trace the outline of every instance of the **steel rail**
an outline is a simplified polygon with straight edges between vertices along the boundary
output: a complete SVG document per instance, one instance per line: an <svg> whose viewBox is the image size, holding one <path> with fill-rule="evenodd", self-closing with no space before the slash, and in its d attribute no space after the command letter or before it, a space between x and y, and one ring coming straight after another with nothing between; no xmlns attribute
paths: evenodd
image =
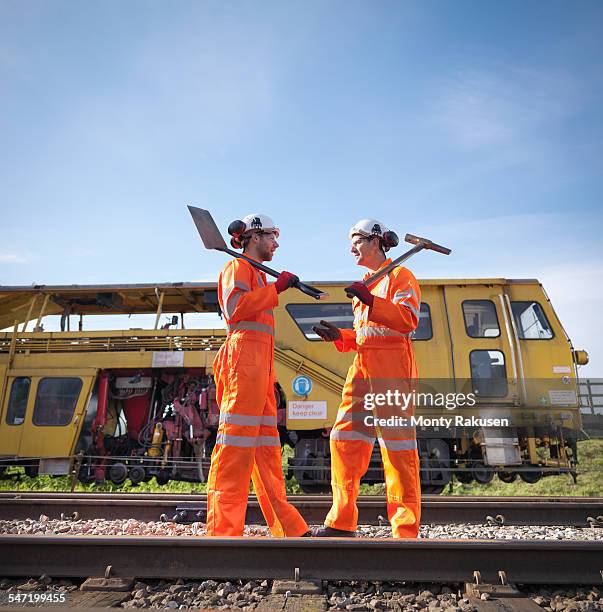
<svg viewBox="0 0 603 612"><path fill-rule="evenodd" d="M206 506L206 495L160 494L54 493L12 492L0 494L0 520L14 520L39 517L43 513L51 518L70 517L76 511L80 519L104 518L108 520L134 518L145 521L157 521L163 513L170 520L180 511L184 511L183 521L193 521L198 510ZM555 497L476 497L424 496L422 502L422 522L426 524L483 523L489 518L503 517L502 522L506 525L538 525L589 526L589 517L595 518L603 515L603 498ZM315 524L322 523L331 505L331 496L300 495L288 497L291 502L298 507L308 522ZM387 517L386 502L384 496L361 496L358 501L360 524L377 525ZM256 497L250 495L246 519L248 523L264 523Z"/></svg>
<svg viewBox="0 0 603 612"><path fill-rule="evenodd" d="M107 575L107 571L117 577L158 578L219 578L326 579L400 580L424 582L471 582L475 571L479 571L484 582L498 583L500 571L504 571L509 582L536 584L600 584L603 561L603 542L466 540L399 540L275 538L144 537L60 536L0 536L0 575L7 577L16 576L86 577Z"/></svg>

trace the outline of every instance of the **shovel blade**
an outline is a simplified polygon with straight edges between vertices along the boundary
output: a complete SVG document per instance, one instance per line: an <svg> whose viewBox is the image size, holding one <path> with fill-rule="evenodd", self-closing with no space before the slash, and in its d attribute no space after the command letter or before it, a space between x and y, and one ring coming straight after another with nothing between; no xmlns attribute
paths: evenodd
<svg viewBox="0 0 603 612"><path fill-rule="evenodd" d="M223 250L228 248L216 224L209 211L188 205L188 208L197 229L199 233L205 248L212 250Z"/></svg>

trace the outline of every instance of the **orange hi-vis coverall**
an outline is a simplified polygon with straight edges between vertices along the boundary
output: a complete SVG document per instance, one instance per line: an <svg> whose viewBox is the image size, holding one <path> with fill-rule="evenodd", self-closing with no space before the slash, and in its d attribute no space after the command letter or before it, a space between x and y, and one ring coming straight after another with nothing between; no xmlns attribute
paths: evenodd
<svg viewBox="0 0 603 612"><path fill-rule="evenodd" d="M404 267L397 267L369 289L375 298L371 308L356 298L353 299L354 329L340 329L342 336L335 344L338 351L358 351L348 372L336 421L330 435L333 505L325 521L325 526L353 532L357 529L358 510L356 504L360 480L368 468L376 436L379 442L383 463L386 487L388 515L394 538L416 538L418 534L421 508L420 495L419 464L415 431L411 426L399 428L368 428L358 427L368 413L353 391L353 387L371 389L373 381L397 380L400 386L409 386L411 379L417 379L418 372L411 342L411 335L418 325L420 305L420 290L414 275ZM392 259L387 259L381 267L389 265ZM405 414L410 417L412 410Z"/></svg>
<svg viewBox="0 0 603 612"><path fill-rule="evenodd" d="M281 446L278 431L273 365L274 351L274 320L272 308L279 304L275 284L267 284L265 275L243 259L234 259L227 264L220 275L218 285L218 299L227 323L228 335L213 363L217 400L220 407L220 420L208 478L207 534L211 536L242 536L251 477L259 503L273 536L300 536L308 531L308 526L295 507L287 501L282 468Z"/></svg>

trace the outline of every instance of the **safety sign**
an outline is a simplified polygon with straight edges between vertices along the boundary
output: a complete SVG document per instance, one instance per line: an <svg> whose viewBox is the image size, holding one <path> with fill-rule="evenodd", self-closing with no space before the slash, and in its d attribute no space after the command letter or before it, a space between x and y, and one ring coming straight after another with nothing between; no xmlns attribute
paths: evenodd
<svg viewBox="0 0 603 612"><path fill-rule="evenodd" d="M305 396L309 395L312 390L312 381L308 376L300 375L293 380L292 385L293 390L296 395L301 396Z"/></svg>
<svg viewBox="0 0 603 612"><path fill-rule="evenodd" d="M316 419L327 420L327 401L288 401L288 419Z"/></svg>

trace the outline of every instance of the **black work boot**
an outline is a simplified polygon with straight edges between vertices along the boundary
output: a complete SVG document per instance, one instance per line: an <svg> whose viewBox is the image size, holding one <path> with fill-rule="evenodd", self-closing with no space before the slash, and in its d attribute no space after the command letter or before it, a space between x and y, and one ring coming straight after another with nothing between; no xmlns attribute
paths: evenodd
<svg viewBox="0 0 603 612"><path fill-rule="evenodd" d="M352 531L342 530L326 526L316 529L313 533L313 537L341 537L354 538L356 534Z"/></svg>

